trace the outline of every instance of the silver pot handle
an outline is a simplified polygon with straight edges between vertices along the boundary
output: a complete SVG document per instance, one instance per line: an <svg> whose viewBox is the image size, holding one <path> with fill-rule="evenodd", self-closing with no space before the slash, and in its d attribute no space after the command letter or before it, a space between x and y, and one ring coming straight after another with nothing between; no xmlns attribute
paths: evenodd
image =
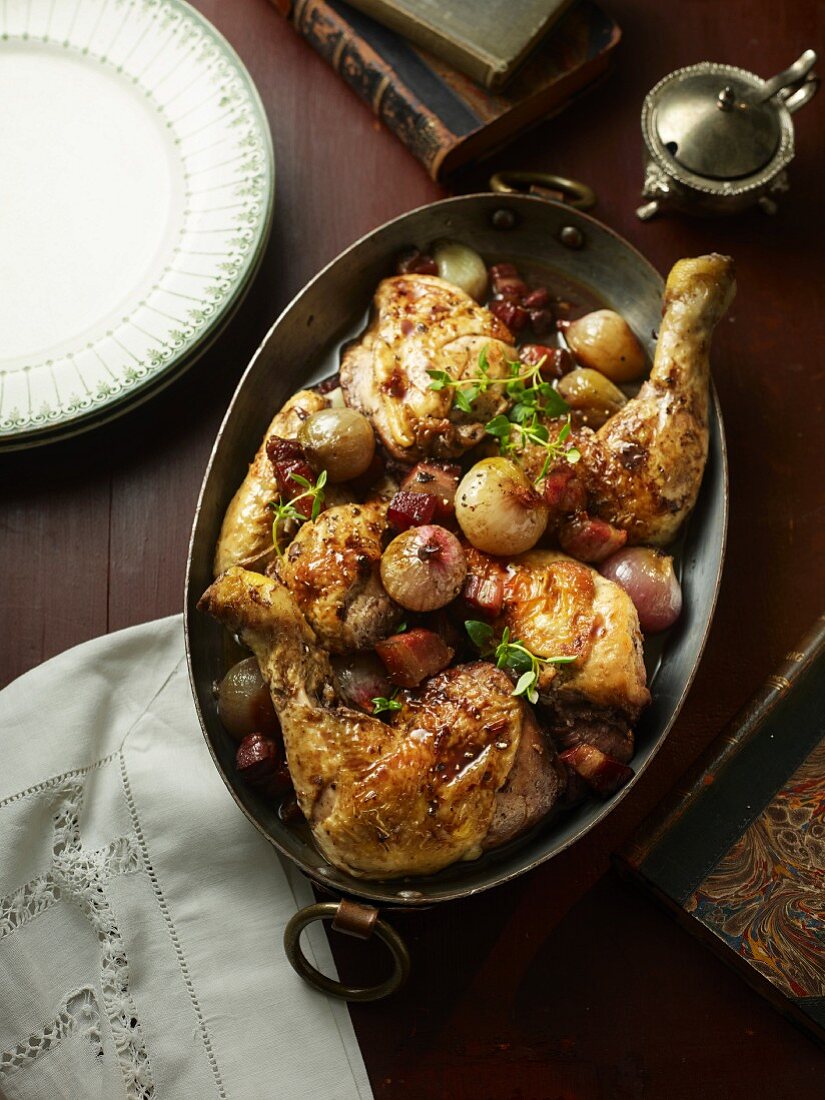
<svg viewBox="0 0 825 1100"><path fill-rule="evenodd" d="M785 106L791 114L806 104L816 93L820 85L820 77L812 75L794 92L786 96L782 96Z"/></svg>
<svg viewBox="0 0 825 1100"><path fill-rule="evenodd" d="M817 60L817 56L814 50L806 50L792 65L766 82L762 102L777 95L792 114L811 99L818 89L820 81L811 71Z"/></svg>

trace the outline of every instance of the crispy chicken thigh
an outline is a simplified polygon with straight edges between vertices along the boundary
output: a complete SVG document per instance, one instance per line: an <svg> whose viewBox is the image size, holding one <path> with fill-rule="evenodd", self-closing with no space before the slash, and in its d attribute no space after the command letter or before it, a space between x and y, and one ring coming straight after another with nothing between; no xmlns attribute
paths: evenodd
<svg viewBox="0 0 825 1100"><path fill-rule="evenodd" d="M339 653L369 648L389 634L401 619L401 609L390 599L381 582L379 569L382 550L382 537L386 528L386 504L378 499L365 504L346 504L324 510L315 521L306 523L301 527L278 565L278 572L322 645L332 652Z"/></svg>
<svg viewBox="0 0 825 1100"><path fill-rule="evenodd" d="M507 377L507 362L517 358L509 330L491 313L458 288L432 275L403 275L383 280L376 291L373 319L364 335L344 352L341 368L341 383L347 403L367 416L388 452L399 461L412 462L429 457L456 457L483 439L485 423L505 408L501 387L494 386L478 398L472 417L453 405L454 389L431 390L430 368L445 371L454 380L477 376L479 352L486 346L491 378Z"/></svg>
<svg viewBox="0 0 825 1100"><path fill-rule="evenodd" d="M625 722L633 722L649 702L641 632L636 610L629 596L620 587L591 568L554 550L532 550L507 560L495 559L469 547L465 548L469 571L476 576L500 575L503 580L503 608L496 628L509 627L510 633L538 657L576 657L571 664L543 666L538 686L543 703L555 705L578 703L623 715Z"/></svg>
<svg viewBox="0 0 825 1100"><path fill-rule="evenodd" d="M241 637L257 658L281 722L289 767L299 803L322 853L332 864L360 878L384 878L434 872L458 860L475 858L488 846L504 843L545 816L563 788L562 773L523 702L511 696L512 685L505 674L486 662L459 665L435 676L416 691L401 693L402 707L391 724L341 705L335 696L330 662L287 588L274 579L235 567L214 582L199 604Z"/></svg>
<svg viewBox="0 0 825 1100"><path fill-rule="evenodd" d="M709 352L712 331L728 308L735 293L733 262L729 257L713 254L677 262L668 276L664 297L663 314L652 372L637 394L596 433L583 430L576 438L589 497L588 511L627 532L629 544L664 545L671 541L696 502L708 450Z"/></svg>
<svg viewBox="0 0 825 1100"><path fill-rule="evenodd" d="M267 505L279 496L272 465L266 454L266 442L273 435L295 440L302 422L326 405L325 397L313 391L299 391L287 400L270 424L245 478L229 505L224 518L215 553L214 572L216 576L234 565L241 564L250 569L262 569L275 555L272 537L272 515Z"/></svg>

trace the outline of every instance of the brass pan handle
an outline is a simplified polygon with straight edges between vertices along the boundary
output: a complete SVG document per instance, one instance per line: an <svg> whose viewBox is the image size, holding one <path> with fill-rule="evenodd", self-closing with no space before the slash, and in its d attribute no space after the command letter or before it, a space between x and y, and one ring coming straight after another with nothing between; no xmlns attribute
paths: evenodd
<svg viewBox="0 0 825 1100"><path fill-rule="evenodd" d="M327 902L310 905L298 911L289 921L284 932L284 947L289 962L299 975L316 989L343 1000L361 1002L379 1000L397 991L406 982L410 968L409 954L403 940L393 928L378 916L378 909L361 905L345 899L339 902ZM389 977L378 985L366 987L348 986L323 974L308 962L300 944L301 931L316 920L331 921L335 930L365 940L377 935L388 947L393 961L393 970Z"/></svg>
<svg viewBox="0 0 825 1100"><path fill-rule="evenodd" d="M505 171L494 174L489 181L489 186L492 191L503 194L525 193L565 203L573 208L584 210L592 208L596 202L595 192L587 185L579 181L544 172L514 171Z"/></svg>

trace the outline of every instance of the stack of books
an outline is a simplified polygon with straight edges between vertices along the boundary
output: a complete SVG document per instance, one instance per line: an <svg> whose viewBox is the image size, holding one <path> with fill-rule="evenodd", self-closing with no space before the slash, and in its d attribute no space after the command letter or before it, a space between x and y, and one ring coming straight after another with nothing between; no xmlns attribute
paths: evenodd
<svg viewBox="0 0 825 1100"><path fill-rule="evenodd" d="M457 0L446 6L431 0L351 0L272 0L301 36L334 68L375 114L420 160L434 179L441 179L469 162L492 152L523 131L559 111L606 74L621 32L614 20L589 0L520 0L516 5L510 0Z"/></svg>

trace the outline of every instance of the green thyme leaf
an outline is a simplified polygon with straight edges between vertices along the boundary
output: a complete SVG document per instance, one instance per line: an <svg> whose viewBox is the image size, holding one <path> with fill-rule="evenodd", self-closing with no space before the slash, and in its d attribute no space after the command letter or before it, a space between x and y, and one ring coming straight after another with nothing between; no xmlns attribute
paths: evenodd
<svg viewBox="0 0 825 1100"><path fill-rule="evenodd" d="M395 697L396 692L390 697L375 697L371 699L373 706L373 714L378 714L386 712L398 711L402 709L402 704Z"/></svg>
<svg viewBox="0 0 825 1100"><path fill-rule="evenodd" d="M465 389L456 389L454 399L455 405L462 411L469 414L473 412L472 404L478 395L478 391L477 387L468 387Z"/></svg>
<svg viewBox="0 0 825 1100"><path fill-rule="evenodd" d="M283 550L280 543L280 537L284 524L290 521L299 526L308 520L306 516L296 508L296 503L306 498L312 501L310 516L311 521L317 520L323 506L324 498L324 488L327 482L327 471L323 469L318 476L314 485L300 474L291 474L290 477L298 484L304 487L304 491L290 500L279 499L268 503L267 507L273 511L272 537L274 546L279 557L283 557Z"/></svg>
<svg viewBox="0 0 825 1100"><path fill-rule="evenodd" d="M435 391L440 390L448 386L452 385L452 378L447 372L440 370L430 369L426 371L432 380L428 388Z"/></svg>
<svg viewBox="0 0 825 1100"><path fill-rule="evenodd" d="M488 650L492 643L494 635L493 628L488 624L481 621L465 621L465 628L472 641L482 653Z"/></svg>
<svg viewBox="0 0 825 1100"><path fill-rule="evenodd" d="M537 670L529 669L522 674L517 683L512 693L513 696L526 696L530 703L534 704L538 701L537 680Z"/></svg>
<svg viewBox="0 0 825 1100"><path fill-rule="evenodd" d="M505 415L499 414L485 425L485 432L499 440L499 449L502 454L508 453L510 446L510 439L512 427L511 423Z"/></svg>
<svg viewBox="0 0 825 1100"><path fill-rule="evenodd" d="M549 392L546 397L544 397L542 413L550 418L554 418L562 416L570 412L570 408L567 403L556 390L550 387Z"/></svg>
<svg viewBox="0 0 825 1100"><path fill-rule="evenodd" d="M520 641L512 638L510 629L505 627L497 644L494 640L494 633L489 624L478 621L466 621L465 627L472 640L479 650L482 656L493 656L497 668L506 669L517 674L518 679L512 694L516 696L524 696L534 705L539 699L538 684L542 666L554 664L561 665L577 660L575 656L540 657L533 653Z"/></svg>

